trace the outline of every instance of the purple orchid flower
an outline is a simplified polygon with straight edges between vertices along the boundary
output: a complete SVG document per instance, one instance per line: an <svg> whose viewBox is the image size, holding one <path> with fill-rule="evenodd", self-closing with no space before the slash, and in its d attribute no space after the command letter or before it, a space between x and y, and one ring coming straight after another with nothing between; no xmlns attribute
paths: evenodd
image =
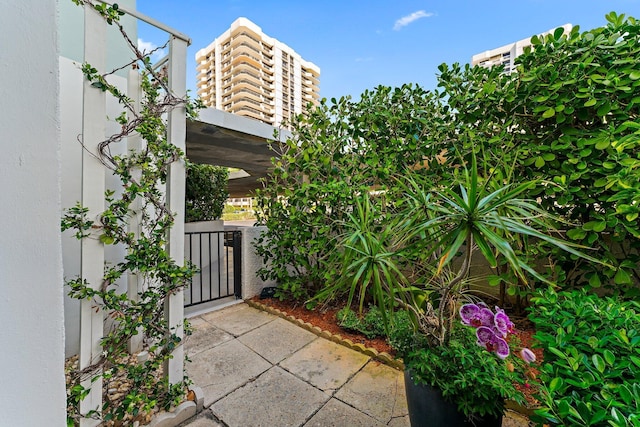
<svg viewBox="0 0 640 427"><path fill-rule="evenodd" d="M507 314L500 308L496 307L496 313L494 317L494 326L496 333L506 339L507 334L513 331L514 324L510 320Z"/></svg>
<svg viewBox="0 0 640 427"><path fill-rule="evenodd" d="M466 325L476 327L476 328L481 326L490 327L494 326L495 321L493 312L489 308L480 306L475 304L465 304L460 309L459 313L463 323Z"/></svg>
<svg viewBox="0 0 640 427"><path fill-rule="evenodd" d="M484 326L479 326L476 331L477 341L478 345L483 346L490 352L495 352L499 358L504 359L509 355L509 347L507 343L504 339L499 336L495 334L494 330L488 327Z"/></svg>

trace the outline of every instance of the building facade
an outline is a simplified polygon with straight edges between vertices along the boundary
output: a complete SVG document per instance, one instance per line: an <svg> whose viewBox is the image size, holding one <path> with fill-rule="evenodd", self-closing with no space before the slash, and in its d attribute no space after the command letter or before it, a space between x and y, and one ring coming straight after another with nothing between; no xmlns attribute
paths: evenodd
<svg viewBox="0 0 640 427"><path fill-rule="evenodd" d="M499 65L504 65L504 73L508 74L515 70L515 58L523 53L525 47L531 46L530 37L501 47L473 55L471 63L472 66L478 65L485 68L488 68ZM564 29L566 35L572 28L572 24L565 24L560 27ZM552 33L556 30L553 29L540 34L538 36L544 36Z"/></svg>
<svg viewBox="0 0 640 427"><path fill-rule="evenodd" d="M264 34L259 26L245 18L238 18L227 31L213 41L210 45L196 53L198 94L206 106L251 118L278 127L296 115L304 112L308 103L318 104L319 100L319 86L320 68L314 64L304 60L295 51L285 44Z"/></svg>

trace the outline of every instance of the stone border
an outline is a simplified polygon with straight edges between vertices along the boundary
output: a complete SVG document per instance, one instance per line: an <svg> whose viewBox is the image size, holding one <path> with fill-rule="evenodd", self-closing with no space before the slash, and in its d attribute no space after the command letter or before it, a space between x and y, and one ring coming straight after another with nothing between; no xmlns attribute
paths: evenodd
<svg viewBox="0 0 640 427"><path fill-rule="evenodd" d="M375 349L367 347L359 343L354 343L338 334L334 334L311 324L277 309L253 300L248 299L243 301L252 307L279 317L289 321L306 330L316 335L366 355L397 370L404 371L404 365L402 359L397 359L385 352L379 352ZM511 400L507 400L504 405L506 409L529 418L534 412L534 408L529 408L521 405Z"/></svg>
<svg viewBox="0 0 640 427"><path fill-rule="evenodd" d="M171 412L161 412L156 415L146 427L174 427L194 417L202 411L204 407L204 394L201 388L194 386L189 389L193 394L192 399L185 401L180 404Z"/></svg>
<svg viewBox="0 0 640 427"><path fill-rule="evenodd" d="M375 348L366 347L362 344L358 343L353 343L350 339L344 338L340 335L329 332L302 320L277 309L271 307L265 304L251 300L245 300L245 303L252 307L269 313L287 320L308 331L313 333L318 336L329 340L338 344L359 352L393 368L403 371L404 367L402 360L396 358L385 352L378 352Z"/></svg>

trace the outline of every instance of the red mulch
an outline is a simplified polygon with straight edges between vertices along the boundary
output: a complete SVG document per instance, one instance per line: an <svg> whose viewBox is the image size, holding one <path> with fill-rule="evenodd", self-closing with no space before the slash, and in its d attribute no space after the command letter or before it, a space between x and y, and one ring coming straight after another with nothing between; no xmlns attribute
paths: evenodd
<svg viewBox="0 0 640 427"><path fill-rule="evenodd" d="M360 334L344 330L337 324L336 313L344 306L338 304L320 307L310 311L301 303L287 300L281 301L275 298L264 298L254 297L253 300L276 309L293 316L320 328L348 339L355 343L360 343L379 352L385 352L395 357L395 352L383 338L368 339ZM531 377L525 385L515 385L524 394L527 401L527 406L532 407L537 406L538 402L533 395L536 391L536 384L535 379L538 373L536 368L532 367L529 374ZM532 348L534 331L529 321L518 321L516 325L515 333L522 346ZM538 361L542 361L542 349L532 349Z"/></svg>

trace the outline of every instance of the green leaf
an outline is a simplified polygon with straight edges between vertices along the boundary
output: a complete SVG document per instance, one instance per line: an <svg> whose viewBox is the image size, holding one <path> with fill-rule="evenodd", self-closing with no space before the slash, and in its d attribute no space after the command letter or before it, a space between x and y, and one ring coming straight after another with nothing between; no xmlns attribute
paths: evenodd
<svg viewBox="0 0 640 427"><path fill-rule="evenodd" d="M563 27L559 27L555 29L553 35L555 40L560 40L560 39L564 33L564 31L565 31Z"/></svg>
<svg viewBox="0 0 640 427"><path fill-rule="evenodd" d="M101 242L106 245L110 245L114 243L115 241L115 239L111 236L105 235L107 234L101 234L99 238L100 242Z"/></svg>
<svg viewBox="0 0 640 427"><path fill-rule="evenodd" d="M589 280L589 285L594 288L599 288L601 285L601 283L599 275L596 273L594 273Z"/></svg>
<svg viewBox="0 0 640 427"><path fill-rule="evenodd" d="M548 118L553 117L556 113L555 109L554 108L550 108L546 110L542 115L543 118Z"/></svg>
<svg viewBox="0 0 640 427"><path fill-rule="evenodd" d="M496 88L496 84L494 83L485 83L485 85L483 87L483 92L487 93L485 94L490 94L494 92Z"/></svg>
<svg viewBox="0 0 640 427"><path fill-rule="evenodd" d="M576 228L567 231L567 236L570 238L574 240L578 240L583 239L587 235L586 231L580 228Z"/></svg>
<svg viewBox="0 0 640 427"><path fill-rule="evenodd" d="M552 393L559 389L563 385L563 381L562 378L558 377L556 377L552 379L549 385L549 389L551 393Z"/></svg>
<svg viewBox="0 0 640 427"><path fill-rule="evenodd" d="M610 112L611 108L611 105L608 103L610 102L606 102L598 108L596 114L601 117L606 115Z"/></svg>
<svg viewBox="0 0 640 427"><path fill-rule="evenodd" d="M628 284L632 283L630 275L623 269L618 269L618 270L615 275L614 280L615 283L620 285L624 284Z"/></svg>
<svg viewBox="0 0 640 427"><path fill-rule="evenodd" d="M543 167L545 165L545 161L542 157L538 156L535 161L535 166L539 168Z"/></svg>
<svg viewBox="0 0 640 427"><path fill-rule="evenodd" d="M607 139L601 139L595 144L595 148L601 150L603 150L610 146L610 141Z"/></svg>
<svg viewBox="0 0 640 427"><path fill-rule="evenodd" d="M640 71L636 70L634 70L629 74L629 78L633 80L636 80L640 79Z"/></svg>
<svg viewBox="0 0 640 427"><path fill-rule="evenodd" d="M625 385L621 385L618 390L619 394L622 399L627 405L631 405L633 401L633 395Z"/></svg>
<svg viewBox="0 0 640 427"><path fill-rule="evenodd" d="M561 417L566 417L569 413L571 408L569 404L566 400L561 400L558 405L558 412Z"/></svg>
<svg viewBox="0 0 640 427"><path fill-rule="evenodd" d="M616 358L613 352L612 353L609 349L605 349L603 353L605 361L610 365L613 365L615 361Z"/></svg>
<svg viewBox="0 0 640 427"><path fill-rule="evenodd" d="M552 353L553 353L557 356L562 359L566 359L567 357L565 354L558 349L554 347L549 347L548 350Z"/></svg>
<svg viewBox="0 0 640 427"><path fill-rule="evenodd" d="M594 106L597 102L597 100L593 98L591 98L584 103L584 107L589 107Z"/></svg>
<svg viewBox="0 0 640 427"><path fill-rule="evenodd" d="M600 355L596 354L595 353L592 357L592 361L597 370L601 373L603 373L606 367L604 360Z"/></svg>

